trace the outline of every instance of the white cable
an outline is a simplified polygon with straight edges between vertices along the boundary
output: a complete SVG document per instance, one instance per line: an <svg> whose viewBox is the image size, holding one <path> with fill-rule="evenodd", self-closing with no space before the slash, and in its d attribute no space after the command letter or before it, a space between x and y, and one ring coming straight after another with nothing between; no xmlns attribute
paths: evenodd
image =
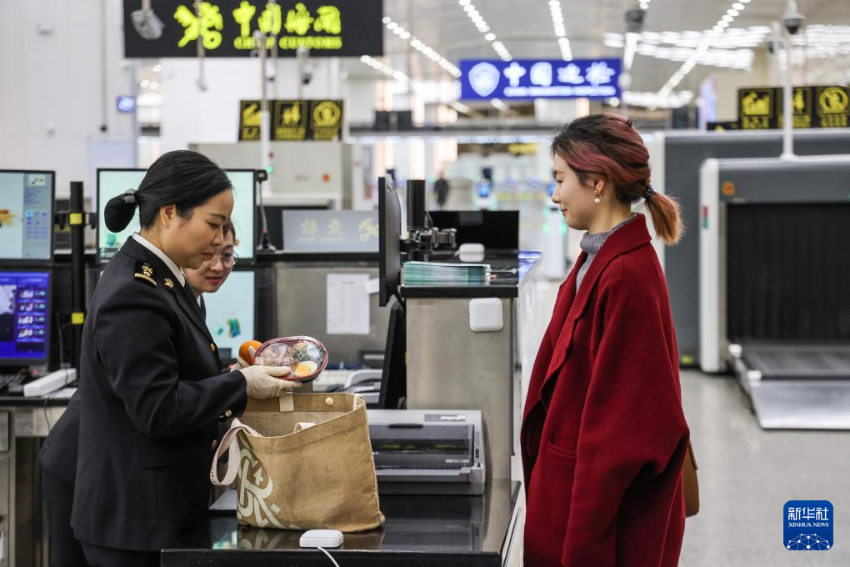
<svg viewBox="0 0 850 567"><path fill-rule="evenodd" d="M332 562L336 567L339 567L338 563L335 560L328 551L321 547L317 547L317 549L323 552Z"/></svg>

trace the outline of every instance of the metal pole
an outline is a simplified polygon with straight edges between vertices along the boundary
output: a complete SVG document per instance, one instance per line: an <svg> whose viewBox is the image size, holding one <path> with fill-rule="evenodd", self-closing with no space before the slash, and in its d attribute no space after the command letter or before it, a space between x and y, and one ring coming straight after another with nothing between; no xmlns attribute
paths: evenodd
<svg viewBox="0 0 850 567"><path fill-rule="evenodd" d="M204 66L205 50L203 42L203 36L199 35L196 41L196 50L199 63L199 75L196 83L199 89L203 92L207 91L207 86L205 80ZM200 23L201 17L200 11L201 9L201 0L196 0L194 4L196 17Z"/></svg>
<svg viewBox="0 0 850 567"><path fill-rule="evenodd" d="M781 158L787 160L794 159L793 138L792 84L791 75L792 70L791 63L791 49L792 49L790 36L786 36L784 43L784 49L786 65L784 76L783 96L784 114L783 145L783 151Z"/></svg>
<svg viewBox="0 0 850 567"><path fill-rule="evenodd" d="M101 122L100 131L105 134L108 130L108 73L107 50L107 31L108 27L107 18L107 10L106 1L102 0L101 5L101 58Z"/></svg>
<svg viewBox="0 0 850 567"><path fill-rule="evenodd" d="M271 37L273 41L272 44L272 54L271 54L274 71L273 79L274 81L274 98L279 99L279 88L280 80L278 36L273 27ZM269 0L269 5L273 7L277 2L277 0Z"/></svg>
<svg viewBox="0 0 850 567"><path fill-rule="evenodd" d="M268 89L267 70L266 66L267 62L267 45L266 47L267 36L259 31L254 31L254 39L259 51L260 64L261 68L261 99L260 122L260 137L261 167L264 171L268 172L270 161L269 155L270 151L270 119L268 105ZM270 181L267 180L261 184L262 190L265 195L270 194Z"/></svg>
<svg viewBox="0 0 850 567"><path fill-rule="evenodd" d="M771 64L771 84L774 86L779 86L781 81L780 76L780 64L779 60L781 52L781 37L780 24L777 22L773 22L772 27L772 38L773 50Z"/></svg>
<svg viewBox="0 0 850 567"><path fill-rule="evenodd" d="M82 333L83 325L85 318L85 275L84 242L85 213L83 209L83 182L71 182L70 189L70 211L69 220L71 235L71 265L72 311L71 318L73 334L73 348L71 361L79 377Z"/></svg>

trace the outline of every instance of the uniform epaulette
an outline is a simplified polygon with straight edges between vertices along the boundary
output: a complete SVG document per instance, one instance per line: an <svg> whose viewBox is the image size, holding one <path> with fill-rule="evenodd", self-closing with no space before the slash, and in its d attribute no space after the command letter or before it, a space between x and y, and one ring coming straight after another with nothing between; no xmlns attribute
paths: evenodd
<svg viewBox="0 0 850 567"><path fill-rule="evenodd" d="M154 287L157 287L157 283L153 278L153 268L146 262L138 262L136 266L136 272L134 275L135 278L146 282L150 284Z"/></svg>

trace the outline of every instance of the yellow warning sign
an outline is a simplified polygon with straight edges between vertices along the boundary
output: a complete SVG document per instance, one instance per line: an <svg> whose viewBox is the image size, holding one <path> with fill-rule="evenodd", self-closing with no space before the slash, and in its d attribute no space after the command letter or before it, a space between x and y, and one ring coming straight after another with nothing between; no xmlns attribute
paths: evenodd
<svg viewBox="0 0 850 567"><path fill-rule="evenodd" d="M810 87L795 87L793 90L792 100L793 128L812 128L813 110L812 103L813 89ZM781 110L777 110L777 125L780 129L784 127L784 112ZM777 97L783 96L783 89L777 89Z"/></svg>
<svg viewBox="0 0 850 567"><path fill-rule="evenodd" d="M741 101L742 109L742 113L747 116L770 116L772 113L772 93L768 89L763 91L752 91L744 94Z"/></svg>
<svg viewBox="0 0 850 567"><path fill-rule="evenodd" d="M306 101L274 101L274 107L273 120L272 139L278 141L299 141L307 139L307 122Z"/></svg>
<svg viewBox="0 0 850 567"><path fill-rule="evenodd" d="M850 93L847 87L835 86L817 87L817 105L816 110L818 125L824 128L847 127L850 125Z"/></svg>
<svg viewBox="0 0 850 567"><path fill-rule="evenodd" d="M260 139L260 101L250 100L240 102L240 116L239 141L251 141Z"/></svg>
<svg viewBox="0 0 850 567"><path fill-rule="evenodd" d="M771 127L771 120L774 114L774 101L775 91L770 88L762 89L739 89L739 114L742 129L763 129Z"/></svg>
<svg viewBox="0 0 850 567"><path fill-rule="evenodd" d="M312 101L311 121L312 139L317 140L333 140L339 137L342 124L342 103L339 101L326 100L324 101Z"/></svg>
<svg viewBox="0 0 850 567"><path fill-rule="evenodd" d="M316 127L326 128L338 126L341 120L342 112L339 104L333 101L322 101L316 105L313 111L313 120Z"/></svg>
<svg viewBox="0 0 850 567"><path fill-rule="evenodd" d="M829 87L820 92L819 98L819 114L841 114L847 112L849 99L847 93L843 88L837 87Z"/></svg>
<svg viewBox="0 0 850 567"><path fill-rule="evenodd" d="M341 138L343 122L343 102L339 100L272 100L268 101L270 124L270 140L277 141L333 140ZM255 100L240 100L239 141L260 141L261 101Z"/></svg>

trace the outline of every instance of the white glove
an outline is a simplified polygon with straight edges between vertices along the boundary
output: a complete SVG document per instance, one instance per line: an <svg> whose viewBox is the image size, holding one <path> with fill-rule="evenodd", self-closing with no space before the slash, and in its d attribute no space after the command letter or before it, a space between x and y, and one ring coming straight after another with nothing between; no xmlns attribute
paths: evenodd
<svg viewBox="0 0 850 567"><path fill-rule="evenodd" d="M231 371L241 370L249 367L252 364L238 357L236 363L231 367ZM256 349L253 346L249 346L248 350L249 350L250 357L253 361Z"/></svg>
<svg viewBox="0 0 850 567"><path fill-rule="evenodd" d="M278 397L284 393L300 387L302 383L283 379L282 378L290 374L290 368L286 367L278 367L258 366L254 365L240 370L247 382L247 393L248 397L256 399L268 399Z"/></svg>

